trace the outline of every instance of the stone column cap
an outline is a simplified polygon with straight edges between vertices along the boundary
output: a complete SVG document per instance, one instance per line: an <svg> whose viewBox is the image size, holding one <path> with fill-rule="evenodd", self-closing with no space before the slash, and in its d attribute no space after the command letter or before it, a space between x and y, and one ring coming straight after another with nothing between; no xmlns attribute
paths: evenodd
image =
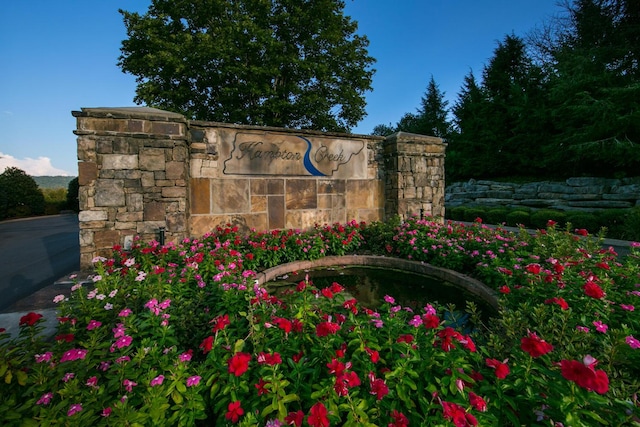
<svg viewBox="0 0 640 427"><path fill-rule="evenodd" d="M129 107L106 107L82 108L81 111L72 111L72 115L75 117L88 117L111 118L131 119L132 118L154 120L177 121L186 121L186 118L180 114L155 108L142 106L133 106Z"/></svg>

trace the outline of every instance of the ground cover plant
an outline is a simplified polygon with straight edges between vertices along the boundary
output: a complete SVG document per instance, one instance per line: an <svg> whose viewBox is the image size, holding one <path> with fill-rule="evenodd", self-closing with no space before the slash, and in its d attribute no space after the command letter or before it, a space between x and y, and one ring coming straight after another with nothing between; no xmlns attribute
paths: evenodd
<svg viewBox="0 0 640 427"><path fill-rule="evenodd" d="M411 218L403 222L322 226L309 231L283 230L245 235L228 226L202 237L164 245L139 242L128 253L116 246L109 258L95 258L93 286L74 285L70 298L57 297L59 327L54 337L46 341L39 334L43 319L34 312L22 317L19 336L0 335L0 417L5 425L183 425L300 426L363 425L377 426L640 425L640 350L640 244L633 244L631 254L622 259L585 230L557 229L553 223L533 236L486 228L479 221L470 226ZM484 323L471 303L467 308L472 320L460 330L444 318L449 308L427 301L419 311L398 305L392 295L383 296L384 304L375 311L359 304L338 282L318 290L309 279L277 296L253 282L257 271L283 262L360 252L375 253L427 262L475 276L500 294L500 313Z"/></svg>

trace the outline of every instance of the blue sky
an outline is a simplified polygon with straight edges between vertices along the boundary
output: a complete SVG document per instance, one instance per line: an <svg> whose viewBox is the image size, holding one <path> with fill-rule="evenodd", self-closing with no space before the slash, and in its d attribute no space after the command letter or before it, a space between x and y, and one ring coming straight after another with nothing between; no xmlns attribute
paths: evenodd
<svg viewBox="0 0 640 427"><path fill-rule="evenodd" d="M70 112L85 107L117 107L134 105L135 78L122 72L117 66L120 44L126 35L119 8L131 11L146 12L151 0L1 0L0 5L0 173L7 166L19 167L31 175L77 175L75 121ZM353 129L354 133L369 134L377 124L395 124L406 112L415 112L432 75L452 106L465 76L471 69L478 78L497 45L507 33L522 36L563 10L552 0L346 0L346 13L359 23L358 33L370 38L369 54L377 59L372 92L367 93L367 117Z"/></svg>

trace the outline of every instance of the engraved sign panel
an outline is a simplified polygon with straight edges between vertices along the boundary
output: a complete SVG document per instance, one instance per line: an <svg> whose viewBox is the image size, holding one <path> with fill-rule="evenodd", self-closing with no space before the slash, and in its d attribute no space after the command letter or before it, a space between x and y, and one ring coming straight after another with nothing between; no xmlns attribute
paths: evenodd
<svg viewBox="0 0 640 427"><path fill-rule="evenodd" d="M366 157L364 141L358 141L319 137L266 133L246 133L238 132L229 147L229 155L224 162L223 174L228 175L271 175L327 177L344 178L364 178L366 174Z"/></svg>

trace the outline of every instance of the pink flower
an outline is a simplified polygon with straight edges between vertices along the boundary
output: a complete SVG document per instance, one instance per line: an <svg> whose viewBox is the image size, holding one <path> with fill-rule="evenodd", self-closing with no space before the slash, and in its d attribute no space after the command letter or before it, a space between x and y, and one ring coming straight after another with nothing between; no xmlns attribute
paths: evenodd
<svg viewBox="0 0 640 427"><path fill-rule="evenodd" d="M123 381L123 385L127 391L127 392L131 392L134 386L137 386L138 384L128 379L126 379Z"/></svg>
<svg viewBox="0 0 640 427"><path fill-rule="evenodd" d="M626 342L631 348L636 349L640 349L640 340L639 340L635 338L631 335L630 335L626 337Z"/></svg>
<svg viewBox="0 0 640 427"><path fill-rule="evenodd" d="M81 411L83 409L81 404L72 404L69 409L67 413L67 416L72 416L77 413Z"/></svg>
<svg viewBox="0 0 640 427"><path fill-rule="evenodd" d="M391 296L387 295L384 296L384 301L390 304L394 304L395 303L395 299Z"/></svg>
<svg viewBox="0 0 640 427"><path fill-rule="evenodd" d="M113 328L112 331L114 334L114 338L119 338L124 336L125 334L125 329L124 324L120 323L116 325L116 328Z"/></svg>
<svg viewBox="0 0 640 427"><path fill-rule="evenodd" d="M87 353L87 350L83 349L70 349L63 354L60 360L60 362L72 361L85 358Z"/></svg>
<svg viewBox="0 0 640 427"><path fill-rule="evenodd" d="M576 328L578 331L587 333L590 332L589 328L587 327L578 325Z"/></svg>
<svg viewBox="0 0 640 427"><path fill-rule="evenodd" d="M63 376L62 381L66 383L75 377L75 374L73 373L67 373Z"/></svg>
<svg viewBox="0 0 640 427"><path fill-rule="evenodd" d="M65 300L65 296L62 294L59 295L55 296L53 300L54 303L59 303Z"/></svg>
<svg viewBox="0 0 640 427"><path fill-rule="evenodd" d="M132 314L132 311L128 308L124 308L126 309L121 310L119 314L117 315L120 317L127 317Z"/></svg>
<svg viewBox="0 0 640 427"><path fill-rule="evenodd" d="M188 351L183 353L179 355L179 360L182 362L187 362L191 360L193 351L190 348Z"/></svg>
<svg viewBox="0 0 640 427"><path fill-rule="evenodd" d="M90 387L97 387L98 380L96 376L93 376L88 379L87 380L86 385Z"/></svg>
<svg viewBox="0 0 640 427"><path fill-rule="evenodd" d="M102 323L96 320L92 320L88 323L87 328L87 330L92 330L97 328L101 326L102 324Z"/></svg>
<svg viewBox="0 0 640 427"><path fill-rule="evenodd" d="M158 375L157 377L153 378L150 382L150 386L152 387L162 385L163 382L165 377L162 375Z"/></svg>
<svg viewBox="0 0 640 427"><path fill-rule="evenodd" d="M635 309L636 308L632 305L622 304L620 304L620 307L624 310L630 311L634 311Z"/></svg>
<svg viewBox="0 0 640 427"><path fill-rule="evenodd" d="M118 338L115 343L111 345L110 351L113 352L115 351L116 347L119 349L126 347L130 345L132 341L132 337L130 336L125 335L125 336Z"/></svg>
<svg viewBox="0 0 640 427"><path fill-rule="evenodd" d="M43 354L37 354L34 356L35 358L36 363L41 363L48 362L51 360L52 356L52 352L47 352Z"/></svg>
<svg viewBox="0 0 640 427"><path fill-rule="evenodd" d="M596 328L597 331L602 333L606 333L608 329L608 325L605 324L600 321L594 321L593 324Z"/></svg>
<svg viewBox="0 0 640 427"><path fill-rule="evenodd" d="M40 398L36 403L36 405L48 405L51 401L53 397L53 393L49 392L44 394L43 394Z"/></svg>
<svg viewBox="0 0 640 427"><path fill-rule="evenodd" d="M111 407L104 408L101 414L102 417L109 417L111 415L112 409Z"/></svg>
<svg viewBox="0 0 640 427"><path fill-rule="evenodd" d="M187 377L186 383L187 387L197 386L200 382L201 378L201 376L192 376L188 378Z"/></svg>

